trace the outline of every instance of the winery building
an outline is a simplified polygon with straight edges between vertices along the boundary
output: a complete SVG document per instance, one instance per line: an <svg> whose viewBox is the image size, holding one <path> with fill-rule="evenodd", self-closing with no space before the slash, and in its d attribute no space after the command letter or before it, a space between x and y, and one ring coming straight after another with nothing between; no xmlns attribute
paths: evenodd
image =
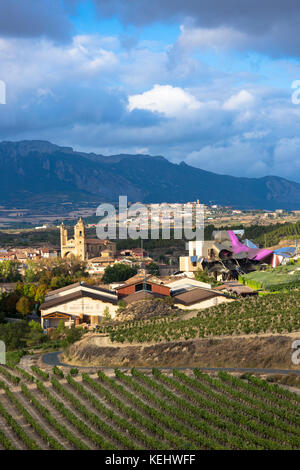
<svg viewBox="0 0 300 470"><path fill-rule="evenodd" d="M52 328L56 328L60 320L64 320L65 326L79 325L83 323L94 325L98 324L102 319L104 312L109 313L113 319L117 309L118 298L117 294L109 290L81 283L79 282L66 287L52 291L46 295L45 300L40 306L41 314L41 324L44 329Z"/></svg>

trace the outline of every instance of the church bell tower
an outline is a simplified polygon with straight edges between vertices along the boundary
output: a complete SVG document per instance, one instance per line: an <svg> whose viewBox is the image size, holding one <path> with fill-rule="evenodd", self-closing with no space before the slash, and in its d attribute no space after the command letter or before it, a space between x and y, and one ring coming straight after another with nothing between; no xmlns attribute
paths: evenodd
<svg viewBox="0 0 300 470"><path fill-rule="evenodd" d="M81 217L75 226L74 232L75 250L75 254L83 261L84 261L86 257L85 248L85 229L84 224L82 220L82 218Z"/></svg>
<svg viewBox="0 0 300 470"><path fill-rule="evenodd" d="M67 229L64 224L63 221L62 224L60 226L60 235L61 253L61 257L63 258L65 256L67 243L68 239Z"/></svg>

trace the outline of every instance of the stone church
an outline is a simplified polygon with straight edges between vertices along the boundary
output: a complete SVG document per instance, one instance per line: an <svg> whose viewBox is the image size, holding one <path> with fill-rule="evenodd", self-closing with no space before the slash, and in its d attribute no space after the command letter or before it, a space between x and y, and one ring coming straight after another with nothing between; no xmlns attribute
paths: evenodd
<svg viewBox="0 0 300 470"><path fill-rule="evenodd" d="M97 238L93 239L87 239L85 236L85 227L81 217L74 228L74 237L69 239L68 236L68 231L66 227L63 223L60 226L61 254L61 258L67 257L72 255L78 257L83 261L101 257L108 258L114 258L116 253L116 244L108 239L102 240Z"/></svg>

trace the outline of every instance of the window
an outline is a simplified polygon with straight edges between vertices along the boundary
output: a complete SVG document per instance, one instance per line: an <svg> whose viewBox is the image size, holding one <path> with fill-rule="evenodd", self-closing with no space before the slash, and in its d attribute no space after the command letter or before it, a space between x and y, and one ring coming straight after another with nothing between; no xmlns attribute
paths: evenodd
<svg viewBox="0 0 300 470"><path fill-rule="evenodd" d="M144 290L151 292L152 292L152 285L148 283L140 283L135 285L135 292L138 292Z"/></svg>

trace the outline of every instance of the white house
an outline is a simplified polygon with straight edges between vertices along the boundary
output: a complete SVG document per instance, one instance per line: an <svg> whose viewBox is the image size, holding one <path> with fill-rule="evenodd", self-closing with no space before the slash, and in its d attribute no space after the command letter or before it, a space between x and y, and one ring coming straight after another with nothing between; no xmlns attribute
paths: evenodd
<svg viewBox="0 0 300 470"><path fill-rule="evenodd" d="M95 325L101 321L104 313L109 313L113 319L117 309L118 297L116 293L105 289L78 282L69 286L55 290L46 295L45 300L40 307L41 313L41 324L44 329L51 328L56 328L60 320L64 321L66 326L77 325L83 323Z"/></svg>

